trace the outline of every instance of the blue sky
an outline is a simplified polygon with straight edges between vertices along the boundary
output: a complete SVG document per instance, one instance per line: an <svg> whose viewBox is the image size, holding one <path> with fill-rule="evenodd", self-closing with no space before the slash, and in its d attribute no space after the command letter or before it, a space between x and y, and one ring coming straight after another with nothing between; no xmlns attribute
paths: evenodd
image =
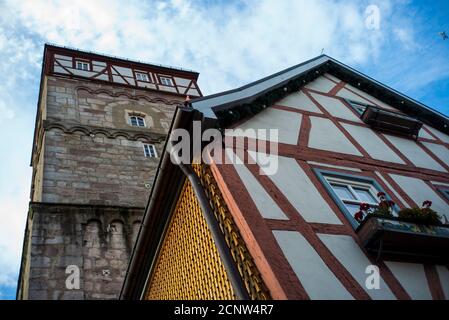
<svg viewBox="0 0 449 320"><path fill-rule="evenodd" d="M119 0L33 1L0 0L0 239L0 299L13 299L21 253L22 240L29 197L31 170L29 166L42 56L43 44L49 42L141 60L193 69L200 72L199 84L204 94L210 94L242 85L318 55L324 47L325 53L441 112L449 115L449 40L444 40L437 34L444 30L449 34L449 2L445 0L435 1L376 0L366 1L309 0L211 1L128 1L126 6ZM381 15L377 28L367 28L365 11L369 5L375 5Z"/></svg>

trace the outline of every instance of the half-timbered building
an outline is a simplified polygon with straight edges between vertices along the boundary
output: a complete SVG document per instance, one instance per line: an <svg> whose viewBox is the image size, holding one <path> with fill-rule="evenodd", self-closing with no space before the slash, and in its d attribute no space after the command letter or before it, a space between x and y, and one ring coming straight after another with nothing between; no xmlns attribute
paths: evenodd
<svg viewBox="0 0 449 320"><path fill-rule="evenodd" d="M203 147L191 154L192 164L172 162L169 152L163 154L121 294L122 299L388 299L449 299L449 117L325 55L316 58L237 89L190 101L176 110L171 130L183 129L193 134L195 121L200 121L202 132L217 127L227 142L245 136L244 144L226 144L221 156L231 161L220 163ZM247 129L278 129L278 139L251 134ZM275 172L264 172L261 154L278 164ZM272 142L267 150L259 151L258 143ZM438 214L438 220L425 220L432 214ZM411 211L423 215L418 217L407 216ZM226 129L243 129L227 135ZM203 161L196 161L202 150Z"/></svg>

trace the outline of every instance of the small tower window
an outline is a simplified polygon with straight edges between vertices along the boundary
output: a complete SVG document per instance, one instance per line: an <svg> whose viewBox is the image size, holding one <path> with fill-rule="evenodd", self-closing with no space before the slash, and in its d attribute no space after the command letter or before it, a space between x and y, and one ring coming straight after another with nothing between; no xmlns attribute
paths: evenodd
<svg viewBox="0 0 449 320"><path fill-rule="evenodd" d="M173 84L171 78L165 77L160 77L160 81L162 85L173 86Z"/></svg>
<svg viewBox="0 0 449 320"><path fill-rule="evenodd" d="M143 144L144 152L145 157L156 158L158 157L157 154L155 146L152 144Z"/></svg>
<svg viewBox="0 0 449 320"><path fill-rule="evenodd" d="M129 121L130 125L138 127L146 127L146 125L144 117L136 115L130 115L129 117Z"/></svg>
<svg viewBox="0 0 449 320"><path fill-rule="evenodd" d="M145 73L135 72L137 81L150 82L149 79L148 75Z"/></svg>
<svg viewBox="0 0 449 320"><path fill-rule="evenodd" d="M85 71L90 71L90 66L88 62L82 61L76 61L76 69L82 70Z"/></svg>

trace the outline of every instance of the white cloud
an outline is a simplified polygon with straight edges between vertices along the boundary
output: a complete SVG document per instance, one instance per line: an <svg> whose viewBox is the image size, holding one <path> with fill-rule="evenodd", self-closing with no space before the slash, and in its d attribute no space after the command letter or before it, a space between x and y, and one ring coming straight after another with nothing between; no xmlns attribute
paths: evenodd
<svg viewBox="0 0 449 320"><path fill-rule="evenodd" d="M316 1L296 0L288 1L266 0L256 2L244 0L237 5L225 4L204 6L198 1L151 2L146 4L134 1L125 6L119 1L24 1L18 2L9 0L9 10L19 18L19 23L46 41L146 60L192 68L201 72L200 84L206 93L220 91L274 72L320 54L322 48L330 55L341 57L349 64L366 62L377 52L382 43L383 29L373 31L365 29L364 6L350 1Z"/></svg>

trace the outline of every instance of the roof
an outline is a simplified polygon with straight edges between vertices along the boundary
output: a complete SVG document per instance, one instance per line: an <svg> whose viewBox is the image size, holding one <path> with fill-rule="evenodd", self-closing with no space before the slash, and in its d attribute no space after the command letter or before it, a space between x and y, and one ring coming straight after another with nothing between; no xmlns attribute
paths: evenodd
<svg viewBox="0 0 449 320"><path fill-rule="evenodd" d="M187 73L199 75L199 72L191 70L178 67L143 61L138 60L134 60L122 57L86 50L80 50L80 49L67 46L62 46L55 44L49 43L45 43L45 49L49 49L64 50L78 53L83 54L87 54L91 56L94 56L98 58L123 62L123 63L144 65L161 69L166 69L167 71L171 70L180 72L179 71Z"/></svg>
<svg viewBox="0 0 449 320"><path fill-rule="evenodd" d="M192 100L190 103L193 108L203 113L205 117L216 119L220 119L226 111L232 110L239 106L252 104L258 100L264 100L263 96L278 89L282 89L275 95L278 98L298 89L303 85L313 80L322 74L329 73L354 86L368 93L382 101L391 105L406 113L416 117L420 120L444 132L449 134L449 117L411 98L352 68L327 55L321 55L312 59L279 72L241 87L235 89L212 95Z"/></svg>

